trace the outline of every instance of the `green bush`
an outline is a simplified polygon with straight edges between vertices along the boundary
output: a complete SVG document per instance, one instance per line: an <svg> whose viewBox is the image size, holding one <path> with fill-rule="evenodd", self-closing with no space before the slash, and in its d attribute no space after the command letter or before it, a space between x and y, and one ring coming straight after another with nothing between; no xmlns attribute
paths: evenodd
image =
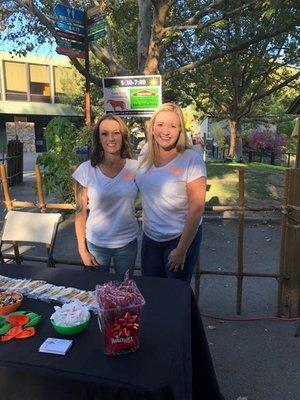
<svg viewBox="0 0 300 400"><path fill-rule="evenodd" d="M79 141L78 134L78 130L72 122L64 117L56 117L50 121L45 130L45 136L47 147L47 152L39 156L36 162L41 165L44 185L45 185L46 195L54 195L58 202L74 202L74 196L72 188L72 183L70 167L79 163L79 157L75 154L74 149Z"/></svg>

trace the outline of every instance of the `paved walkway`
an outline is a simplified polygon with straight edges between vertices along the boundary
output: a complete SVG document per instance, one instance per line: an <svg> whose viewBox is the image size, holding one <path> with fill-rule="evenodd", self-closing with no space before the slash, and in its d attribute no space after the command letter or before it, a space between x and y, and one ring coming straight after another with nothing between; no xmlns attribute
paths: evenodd
<svg viewBox="0 0 300 400"><path fill-rule="evenodd" d="M236 278L220 276L204 275L201 279L200 299L199 303L220 386L227 400L298 400L300 396L300 370L299 366L300 338L294 338L296 323L279 320L268 320L248 321L249 317L260 316L273 316L276 312L277 285L275 279L265 278L244 278L243 312L244 322L230 321L226 318L235 317ZM237 226L236 221L221 221L216 219L206 221L201 252L201 265L206 269L225 271L236 271L236 256ZM245 224L245 247L244 251L245 267L246 271L273 272L278 271L279 256L280 228L278 224L252 222ZM78 258L74 228L73 216L69 216L60 226L56 244L55 257ZM24 184L11 188L12 197L21 200L35 200L33 165L35 157L24 157ZM220 316L218 320L203 315Z"/></svg>

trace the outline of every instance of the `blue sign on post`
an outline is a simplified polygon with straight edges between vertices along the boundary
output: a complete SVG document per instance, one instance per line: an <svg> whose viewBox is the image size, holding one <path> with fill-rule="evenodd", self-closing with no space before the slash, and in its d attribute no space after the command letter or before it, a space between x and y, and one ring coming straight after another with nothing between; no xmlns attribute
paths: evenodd
<svg viewBox="0 0 300 400"><path fill-rule="evenodd" d="M85 18L85 14L82 10L69 7L61 4L57 4L54 8L54 15L59 19L57 20L76 24L80 25L84 27Z"/></svg>
<svg viewBox="0 0 300 400"><path fill-rule="evenodd" d="M64 22L55 22L55 27L63 31L72 32L70 33L75 33L78 35L84 36L85 34L85 30L83 27Z"/></svg>

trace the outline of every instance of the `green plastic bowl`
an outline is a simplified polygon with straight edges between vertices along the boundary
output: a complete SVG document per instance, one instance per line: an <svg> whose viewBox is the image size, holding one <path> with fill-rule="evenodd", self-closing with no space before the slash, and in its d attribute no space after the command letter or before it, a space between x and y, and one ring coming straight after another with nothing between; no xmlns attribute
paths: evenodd
<svg viewBox="0 0 300 400"><path fill-rule="evenodd" d="M61 326L54 324L54 323L50 318L50 321L55 331L60 334L68 336L75 335L83 331L87 326L90 320L90 314L88 318L84 323L78 325L65 327L66 326Z"/></svg>

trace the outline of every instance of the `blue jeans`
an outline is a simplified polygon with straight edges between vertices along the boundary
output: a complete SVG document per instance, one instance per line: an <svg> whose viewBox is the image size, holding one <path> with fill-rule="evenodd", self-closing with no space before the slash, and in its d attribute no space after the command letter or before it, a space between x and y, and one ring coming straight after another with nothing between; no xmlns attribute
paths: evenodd
<svg viewBox="0 0 300 400"><path fill-rule="evenodd" d="M123 276L126 271L130 269L130 275L132 275L135 264L137 253L137 239L135 239L123 247L117 248L108 248L97 246L87 240L87 246L89 251L95 258L97 262L101 267L101 271L108 272L111 264L111 260L113 260L114 268L116 273Z"/></svg>
<svg viewBox="0 0 300 400"><path fill-rule="evenodd" d="M190 283L198 256L199 256L200 246L202 238L202 223L199 227L194 239L189 248L187 253L183 270L179 270L176 272L169 270L168 264L168 256L171 251L176 248L180 239L180 236L172 240L160 242L152 240L144 234L143 235L141 255L141 260L142 276L163 277L179 279L186 281Z"/></svg>

